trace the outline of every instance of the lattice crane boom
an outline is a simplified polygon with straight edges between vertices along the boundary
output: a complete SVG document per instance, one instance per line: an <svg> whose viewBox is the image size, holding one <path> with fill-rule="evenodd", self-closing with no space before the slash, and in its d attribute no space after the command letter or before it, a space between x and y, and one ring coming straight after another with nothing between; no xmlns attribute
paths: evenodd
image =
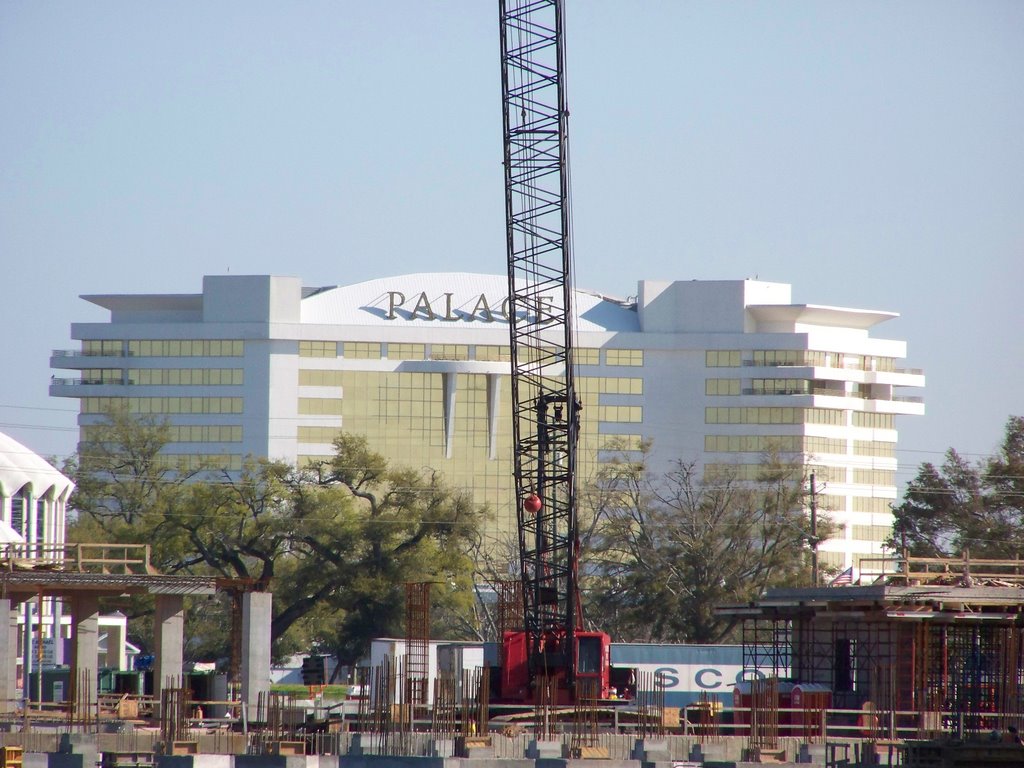
<svg viewBox="0 0 1024 768"><path fill-rule="evenodd" d="M577 592L579 548L575 480L579 411L573 380L573 297L566 95L565 90L563 12L560 0L500 0L506 225L510 310L514 459L524 616L530 680L560 670L570 682L576 678L576 655L573 650L580 619Z"/></svg>

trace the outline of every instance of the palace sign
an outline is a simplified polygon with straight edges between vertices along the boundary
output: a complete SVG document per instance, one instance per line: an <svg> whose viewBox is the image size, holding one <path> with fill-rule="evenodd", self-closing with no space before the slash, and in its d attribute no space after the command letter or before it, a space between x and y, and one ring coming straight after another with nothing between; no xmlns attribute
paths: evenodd
<svg viewBox="0 0 1024 768"><path fill-rule="evenodd" d="M387 320L403 319L408 320L484 322L509 321L510 299L506 297L499 301L491 300L484 294L461 302L453 300L454 293L446 292L432 299L424 291L409 297L402 291L387 291ZM536 295L531 305L528 300L519 302L524 305L517 316L530 322L546 324L557 320L556 313L560 311L551 295Z"/></svg>

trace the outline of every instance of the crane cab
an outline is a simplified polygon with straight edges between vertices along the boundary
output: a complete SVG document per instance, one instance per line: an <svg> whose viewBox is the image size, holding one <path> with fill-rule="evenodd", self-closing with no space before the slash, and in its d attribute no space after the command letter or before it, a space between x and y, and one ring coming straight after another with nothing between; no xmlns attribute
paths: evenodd
<svg viewBox="0 0 1024 768"><path fill-rule="evenodd" d="M595 631L576 631L570 655L565 647L565 632L548 632L534 658L535 672L534 679L550 678L555 681L556 699L550 704L571 704L577 700L577 690L582 697L598 700L610 699L610 637L606 633ZM502 647L502 660L497 685L492 687L496 703L519 704L533 704L536 700L536 694L531 683L528 634L523 631L504 632ZM569 681L574 668L577 685L571 688Z"/></svg>

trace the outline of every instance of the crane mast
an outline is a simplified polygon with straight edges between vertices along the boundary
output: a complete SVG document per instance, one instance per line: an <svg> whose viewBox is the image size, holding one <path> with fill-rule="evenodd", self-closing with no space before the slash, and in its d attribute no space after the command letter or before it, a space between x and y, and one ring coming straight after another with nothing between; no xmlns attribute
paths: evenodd
<svg viewBox="0 0 1024 768"><path fill-rule="evenodd" d="M582 626L577 590L579 548L575 480L580 408L573 384L573 298L570 224L568 144L563 41L563 14L560 0L499 0L501 42L505 189L513 416L514 466L525 633L523 640L530 685L540 676L561 676L569 687L576 680L578 662L577 635Z"/></svg>

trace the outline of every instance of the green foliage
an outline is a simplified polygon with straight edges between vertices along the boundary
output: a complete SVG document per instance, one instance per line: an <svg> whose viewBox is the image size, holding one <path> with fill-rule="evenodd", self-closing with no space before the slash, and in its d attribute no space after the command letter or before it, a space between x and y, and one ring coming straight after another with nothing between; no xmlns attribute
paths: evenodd
<svg viewBox="0 0 1024 768"><path fill-rule="evenodd" d="M589 496L594 513L588 543L586 582L587 615L617 640L647 642L719 642L728 638L736 620L715 615L716 605L752 600L769 587L809 583L808 554L810 536L801 464L784 461L774 454L765 457L757 481L745 482L726 470L700 477L694 465L681 462L661 476L652 476L646 469L647 445L637 458L624 458L606 467ZM819 534L828 535L825 520Z"/></svg>
<svg viewBox="0 0 1024 768"><path fill-rule="evenodd" d="M353 663L366 651L372 637L404 634L405 581L439 582L433 593L436 616L470 615L472 563L467 554L476 538L481 513L466 494L450 489L439 475L392 467L361 438L347 435L338 439L333 460L299 470L279 462L248 460L241 473L170 471L159 457L168 435L165 425L113 413L78 462L74 507L80 513L71 533L75 541L144 542L151 544L153 565L163 573L214 575L268 587L273 593L272 637L277 656L314 647L335 652L340 663ZM216 658L228 655L231 600L224 594L213 601L200 601L187 620L190 633L186 646L190 658ZM141 628L143 644L148 640L148 605L135 601L127 606L134 628ZM457 622L445 620L435 637L450 637Z"/></svg>
<svg viewBox="0 0 1024 768"><path fill-rule="evenodd" d="M973 557L992 558L1012 558L1024 553L1024 417L1013 416L1008 419L1002 442L994 455L973 465L950 447L941 466L923 463L907 488L902 502L896 510L891 544L897 548L906 547L912 556L959 556L967 549Z"/></svg>

